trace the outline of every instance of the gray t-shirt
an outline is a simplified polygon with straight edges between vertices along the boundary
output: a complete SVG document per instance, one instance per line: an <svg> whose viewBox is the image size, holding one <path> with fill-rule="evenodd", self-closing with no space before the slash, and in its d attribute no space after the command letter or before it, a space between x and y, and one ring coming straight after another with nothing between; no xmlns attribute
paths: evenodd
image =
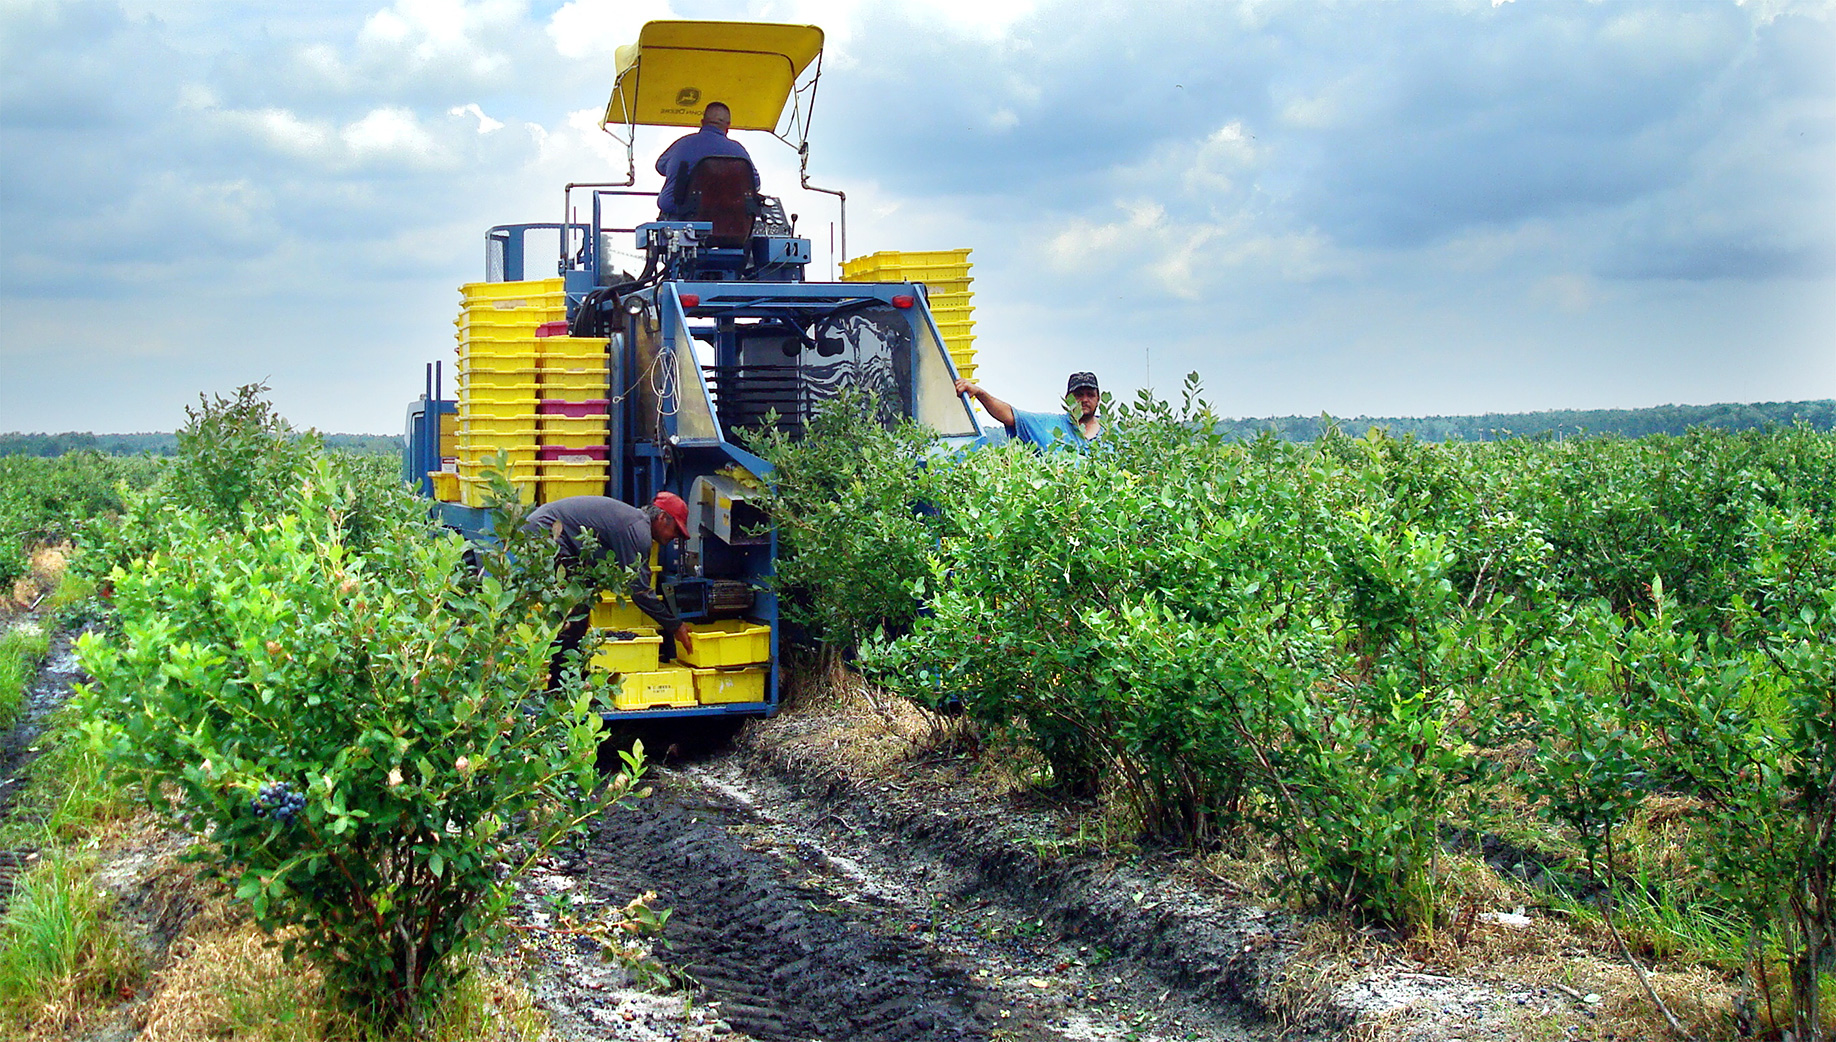
<svg viewBox="0 0 1836 1042"><path fill-rule="evenodd" d="M628 567L646 563L652 540L649 514L646 510L606 496L574 496L553 501L537 508L527 516L526 527L538 531L552 531L557 520L562 524L557 541L565 557L579 559L581 552L580 535L583 529L592 533L598 547L594 559L610 554L618 564Z"/></svg>
<svg viewBox="0 0 1836 1042"><path fill-rule="evenodd" d="M581 559L581 531L591 531L597 547L593 560L609 554L621 566L638 569L628 591L635 604L655 621L666 634L673 636L682 621L650 587L649 552L652 545L651 522L656 508L640 508L606 496L576 496L556 500L535 509L526 518L525 527L533 531L552 532L557 521L561 523L557 543L564 562Z"/></svg>

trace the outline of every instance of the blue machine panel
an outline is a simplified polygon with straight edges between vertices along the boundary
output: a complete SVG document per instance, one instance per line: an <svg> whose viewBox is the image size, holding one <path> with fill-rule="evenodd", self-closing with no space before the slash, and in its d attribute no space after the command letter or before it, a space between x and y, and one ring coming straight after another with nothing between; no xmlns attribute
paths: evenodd
<svg viewBox="0 0 1836 1042"><path fill-rule="evenodd" d="M795 264L800 265L809 263L811 259L811 240L804 238L782 237L760 237L753 240L754 260L755 265Z"/></svg>

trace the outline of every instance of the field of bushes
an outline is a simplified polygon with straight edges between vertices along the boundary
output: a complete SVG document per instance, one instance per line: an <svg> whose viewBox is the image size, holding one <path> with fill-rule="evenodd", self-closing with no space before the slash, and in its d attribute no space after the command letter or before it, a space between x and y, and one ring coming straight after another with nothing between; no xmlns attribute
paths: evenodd
<svg viewBox="0 0 1836 1042"><path fill-rule="evenodd" d="M1535 872L1538 903L1600 920L1630 958L1697 961L1743 983L1723 1029L1765 1037L1828 1038L1836 941L1836 434L1803 426L1759 432L1434 444L1335 430L1308 444L1227 438L1191 383L1182 402L1111 405L1102 442L1091 453L943 452L920 431L878 431L833 411L800 443L765 438L759 448L779 465L777 513L790 615L808 634L883 687L966 722L971 738L1034 765L1040 784L1102 807L1123 834L1190 850L1260 850L1275 860L1274 884L1294 900L1405 936L1445 929L1470 913L1461 849L1509 849Z"/></svg>
<svg viewBox="0 0 1836 1042"><path fill-rule="evenodd" d="M7 461L8 495L28 546L74 534L79 543L62 600L94 593L76 656L92 679L52 721L28 793L4 822L0 847L34 852L0 919L0 1025L49 1034L84 1023L142 985L149 969L97 891L95 852L134 804L194 840L187 858L222 884L237 913L303 972L283 988L245 982L218 1022L266 1024L264 1037L478 1038L476 966L501 931L516 882L545 852L630 794L643 761L637 752L608 777L598 769L603 689L573 673L549 690L550 637L594 577L560 577L505 513L507 539L476 568L462 539L437 525L397 476L397 461L332 452L273 413L258 386L189 409L175 458L150 468L89 455ZM0 644L12 704L48 644L43 623L31 619ZM661 925L640 908L625 922L582 928L624 938L608 954L626 953Z"/></svg>
<svg viewBox="0 0 1836 1042"><path fill-rule="evenodd" d="M1027 772L1031 784L1097 810L1112 842L1261 857L1278 895L1398 938L1454 929L1474 913L1476 850L1509 850L1538 906L1602 923L1632 963L1697 963L1740 983L1726 1033L1803 1040L1830 1037L1836 949L1836 434L1806 426L1735 433L1435 444L1334 430L1309 443L1227 437L1191 385L1180 403L1110 404L1105 436L1091 454L944 450L921 430L878 430L834 409L800 441L764 437L756 447L773 461L787 620L805 643L948 721L968 748ZM601 689L575 676L556 697L545 693L549 634L594 577L558 577L516 533L514 508L483 574L395 481L392 461L333 454L274 415L255 387L192 409L172 460L0 460L1 567L48 543L78 539L72 584L109 606L79 652L93 680L59 724L89 812L47 803L8 822L12 846L47 852L0 922L0 1017L37 1029L51 1011L105 1001L137 973L95 909L73 918L67 898L94 892L71 815L109 818L124 798L148 804L198 841L193 855L324 987L310 1032L465 1037L443 1002L466 989L519 871L632 789L637 760L609 779L595 771ZM0 687L17 693L48 639L33 629L0 646Z"/></svg>

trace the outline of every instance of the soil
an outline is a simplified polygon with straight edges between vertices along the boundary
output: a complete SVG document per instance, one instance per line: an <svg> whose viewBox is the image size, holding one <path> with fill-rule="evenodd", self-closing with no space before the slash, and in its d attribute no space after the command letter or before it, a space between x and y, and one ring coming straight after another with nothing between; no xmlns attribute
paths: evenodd
<svg viewBox="0 0 1836 1042"><path fill-rule="evenodd" d="M37 745L47 715L61 704L81 675L73 648L75 635L66 633L54 638L45 659L33 681L26 689L13 725L0 735L0 821L8 816L23 784L23 771L39 752ZM29 864L35 852L0 849L0 910L11 892L14 878ZM25 618L14 625L40 626L36 619Z"/></svg>
<svg viewBox="0 0 1836 1042"><path fill-rule="evenodd" d="M1427 972L1391 954L1315 966L1305 940L1310 924L1289 912L1244 902L1229 881L1206 879L1170 859L1065 853L1060 809L1022 790L999 794L967 773L967 761L908 755L866 772L844 754L841 738L861 721L842 706L796 708L699 751L692 735L652 737L651 748L672 749L651 772L652 795L597 822L591 841L554 859L526 883L519 918L531 952L529 978L558 1039L755 1039L765 1042L1004 1040L1248 1040L1358 1038L1456 1040L1562 1036L1587 1018L1574 992L1490 984ZM580 906L620 906L645 890L671 912L656 955L687 982L673 994L637 989L627 968L601 959L592 940L545 932L553 896L566 893ZM77 677L68 639L59 638L17 726L0 741L0 813L4 813L45 713L61 701ZM159 885L109 873L128 910L142 903L134 891Z"/></svg>

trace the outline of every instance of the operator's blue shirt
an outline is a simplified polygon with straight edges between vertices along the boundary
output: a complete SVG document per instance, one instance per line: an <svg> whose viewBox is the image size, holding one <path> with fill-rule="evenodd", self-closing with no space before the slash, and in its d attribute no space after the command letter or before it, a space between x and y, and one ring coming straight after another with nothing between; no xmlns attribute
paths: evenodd
<svg viewBox="0 0 1836 1042"><path fill-rule="evenodd" d="M1006 426L1009 435L1036 447L1043 448L1063 447L1083 452L1090 446L1091 440L1084 437L1078 424L1073 422L1067 412L1039 413L1014 410L1014 424Z"/></svg>
<svg viewBox="0 0 1836 1042"><path fill-rule="evenodd" d="M680 138L667 148L657 160L656 171L666 178L658 199L659 210L661 214L674 216L673 197L679 180L687 177L699 161L710 156L735 156L752 162L745 146L712 127L703 127L698 131ZM755 190L762 184L755 164L753 164L753 177Z"/></svg>

